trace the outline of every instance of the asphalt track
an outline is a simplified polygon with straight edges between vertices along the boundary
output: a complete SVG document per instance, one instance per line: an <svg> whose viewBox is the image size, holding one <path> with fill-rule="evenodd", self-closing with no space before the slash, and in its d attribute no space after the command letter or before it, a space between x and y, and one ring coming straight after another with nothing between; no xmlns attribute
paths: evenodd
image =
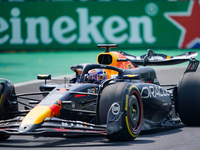
<svg viewBox="0 0 200 150"><path fill-rule="evenodd" d="M139 150L186 150L199 150L200 146L200 141L199 143L200 135L200 127L194 127L184 126L182 127L160 131L142 132L134 141L128 142L112 142L108 141L105 137L101 136L86 136L69 138L57 137L51 138L41 137L37 138L32 136L11 136L8 141L0 142L0 149L2 150L6 149L7 150L12 149L19 150L23 150L27 149L31 150L36 149L43 149L41 150L50 149L58 150L65 149L91 150L98 149L110 150L112 149L119 150L123 149L124 150L132 149ZM157 75L159 80L161 84L177 83L185 69L181 67L177 68L175 67L171 68L165 68L157 70ZM38 88L39 83L28 85L21 85L16 87L16 93L24 93L32 91L39 91ZM198 72L200 73L199 69Z"/></svg>

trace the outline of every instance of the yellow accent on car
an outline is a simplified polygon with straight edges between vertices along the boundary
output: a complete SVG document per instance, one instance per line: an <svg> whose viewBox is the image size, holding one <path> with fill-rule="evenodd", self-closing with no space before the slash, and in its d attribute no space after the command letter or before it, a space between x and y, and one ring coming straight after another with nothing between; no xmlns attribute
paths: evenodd
<svg viewBox="0 0 200 150"><path fill-rule="evenodd" d="M129 87L129 92L133 86L134 87L135 87L140 95L140 91L137 86L133 85Z"/></svg>
<svg viewBox="0 0 200 150"><path fill-rule="evenodd" d="M129 117L125 116L126 124L128 131L132 137L136 137L136 135L134 135L131 131L128 120L128 118ZM126 112L128 109L128 101L129 95L126 95L126 99L125 108ZM133 85L129 87L129 91L133 88L131 87L135 87L138 91L140 93L138 88L134 85Z"/></svg>
<svg viewBox="0 0 200 150"><path fill-rule="evenodd" d="M109 57L110 58L108 63L107 61L106 63L108 64L105 64L105 61L103 64L112 66L118 66L119 61L118 63L117 58L119 58L119 57L118 53L112 52L107 52L105 53L101 53L97 56L97 60L98 64L102 64L102 63L103 62L99 62L100 58L101 57L105 57L105 58ZM106 70L108 74L108 78L109 80L111 76L115 74L117 74L117 72L113 70L106 69Z"/></svg>
<svg viewBox="0 0 200 150"><path fill-rule="evenodd" d="M26 115L21 124L37 124L41 123L44 119L51 116L51 109L47 106L37 106L34 108Z"/></svg>
<svg viewBox="0 0 200 150"><path fill-rule="evenodd" d="M136 135L134 135L131 131L130 126L129 128L128 117L126 116L125 115L126 125L129 132L132 137L136 137Z"/></svg>
<svg viewBox="0 0 200 150"><path fill-rule="evenodd" d="M126 95L125 108L126 112L128 109L128 103L129 95Z"/></svg>
<svg viewBox="0 0 200 150"><path fill-rule="evenodd" d="M49 75L38 75L41 77L47 77Z"/></svg>
<svg viewBox="0 0 200 150"><path fill-rule="evenodd" d="M171 57L171 56L167 56L167 60L172 58Z"/></svg>
<svg viewBox="0 0 200 150"><path fill-rule="evenodd" d="M114 52L108 52L104 53L100 53L97 57L97 61L100 65L102 63L100 62L99 61L100 56L105 57L109 57L112 59L110 61L112 62L107 62L108 64L106 65L117 66L118 65L118 61L117 60L119 57L118 53Z"/></svg>
<svg viewBox="0 0 200 150"><path fill-rule="evenodd" d="M129 93L134 86L138 91L138 89L135 85L131 85L129 88ZM131 94L131 93L130 92L130 94Z"/></svg>
<svg viewBox="0 0 200 150"><path fill-rule="evenodd" d="M1 104L3 97L4 94L2 93L0 100L0 106L1 108Z"/></svg>
<svg viewBox="0 0 200 150"><path fill-rule="evenodd" d="M126 75L124 76L131 77L135 77L137 75Z"/></svg>
<svg viewBox="0 0 200 150"><path fill-rule="evenodd" d="M129 95L126 95L125 110L127 111L128 109L128 103ZM140 93L139 89L134 85L133 85L131 86L130 86L128 90L130 91L132 88L133 87L135 87L138 91Z"/></svg>

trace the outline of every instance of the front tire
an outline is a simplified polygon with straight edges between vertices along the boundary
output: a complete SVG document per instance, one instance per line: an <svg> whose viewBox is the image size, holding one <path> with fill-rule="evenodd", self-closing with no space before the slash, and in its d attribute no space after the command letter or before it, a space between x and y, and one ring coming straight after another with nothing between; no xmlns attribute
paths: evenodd
<svg viewBox="0 0 200 150"><path fill-rule="evenodd" d="M130 141L135 139L139 134L141 130L142 125L143 113L143 106L142 101L139 90L138 90L136 86L131 83L125 82L118 82L120 83L113 84L108 86L103 90L99 105L99 119L101 123L105 123L107 120L107 138L111 141ZM116 104L120 104L121 117L121 122L119 127L117 131L113 131L112 127L113 129L112 121L109 126L109 121L107 117L109 110L113 103Z"/></svg>
<svg viewBox="0 0 200 150"><path fill-rule="evenodd" d="M183 75L178 85L178 93L177 97L176 108L183 123L187 125L200 125L200 109L199 111L200 105L200 75L195 72L188 72Z"/></svg>
<svg viewBox="0 0 200 150"><path fill-rule="evenodd" d="M14 86L9 80L4 79L0 79L1 80L0 83L0 120L4 120L13 118L14 116L15 118L15 114L12 114L9 112L16 111L18 110L18 106L17 99L12 97L12 95L15 95L15 91ZM7 140L10 136L10 135L2 133L0 133L0 141L2 141ZM4 82L1 82L2 81Z"/></svg>

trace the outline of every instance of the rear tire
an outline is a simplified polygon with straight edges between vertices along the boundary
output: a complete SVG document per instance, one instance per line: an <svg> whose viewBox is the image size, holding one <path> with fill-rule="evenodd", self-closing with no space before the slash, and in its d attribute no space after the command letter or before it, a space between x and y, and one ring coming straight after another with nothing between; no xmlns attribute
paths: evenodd
<svg viewBox="0 0 200 150"><path fill-rule="evenodd" d="M122 113L121 118L121 127L117 132L113 132L107 131L107 138L111 141L131 141L135 139L139 134L141 130L143 114L143 108L140 93L136 86L135 87L132 83L124 82L118 82L120 83L113 84L106 87L103 91L100 99L99 106L99 120L101 124L105 124L107 122L107 118L108 112L110 108L113 103L118 103L121 105L120 108Z"/></svg>
<svg viewBox="0 0 200 150"><path fill-rule="evenodd" d="M176 108L183 123L187 125L200 125L200 75L195 72L188 72L190 73L185 73L182 77L178 85L178 92L176 104Z"/></svg>

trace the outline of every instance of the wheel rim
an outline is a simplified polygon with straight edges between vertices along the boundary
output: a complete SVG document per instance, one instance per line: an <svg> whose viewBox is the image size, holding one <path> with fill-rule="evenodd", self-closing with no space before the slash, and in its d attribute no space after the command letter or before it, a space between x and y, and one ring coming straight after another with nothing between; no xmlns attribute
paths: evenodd
<svg viewBox="0 0 200 150"><path fill-rule="evenodd" d="M132 130L134 131L138 131L140 129L142 117L142 108L140 99L139 99L134 95L138 93L132 93L132 94L129 98L129 107L128 112L129 124Z"/></svg>

